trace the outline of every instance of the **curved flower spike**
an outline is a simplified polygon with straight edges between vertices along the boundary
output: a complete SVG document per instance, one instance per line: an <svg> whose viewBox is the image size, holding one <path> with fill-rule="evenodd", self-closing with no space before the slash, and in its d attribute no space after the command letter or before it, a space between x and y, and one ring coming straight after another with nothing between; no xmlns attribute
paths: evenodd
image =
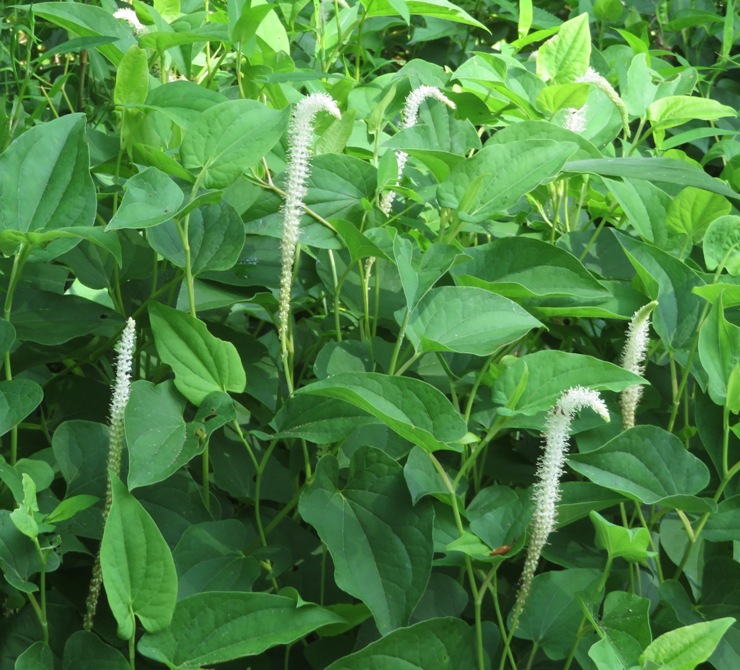
<svg viewBox="0 0 740 670"><path fill-rule="evenodd" d="M287 177L285 187L285 201L283 209L283 228L281 246L281 273L279 303L279 330L283 355L287 355L287 334L290 306L294 260L299 237L301 216L304 205L303 200L307 193L307 182L310 171L309 162L314 120L318 112L325 111L337 118L341 118L341 114L334 99L326 93L312 93L301 100L294 109L289 129L289 143L287 169Z"/></svg>
<svg viewBox="0 0 740 670"><path fill-rule="evenodd" d="M592 67L589 67L585 73L576 79L576 82L583 83L591 83L595 85L603 91L614 105L618 108L621 117L623 129L626 137L629 138L631 134L629 126L629 119L627 107L624 102L616 91L607 80Z"/></svg>
<svg viewBox="0 0 740 670"><path fill-rule="evenodd" d="M649 342L650 314L658 306L658 301L652 301L635 312L628 327L626 340L622 355L622 368L641 376L645 369L645 359ZM634 385L622 391L620 398L622 413L622 421L624 429L632 428L635 424L635 413L642 395L642 385Z"/></svg>
<svg viewBox="0 0 740 670"><path fill-rule="evenodd" d="M549 412L545 427L545 450L538 463L537 480L534 489L535 510L530 526L530 535L526 558L518 593L512 616L511 631L515 630L529 593L539 559L550 533L555 529L557 518L556 506L560 496L560 482L568 449L572 421L581 409L589 407L606 421L610 420L608 409L598 392L581 387L572 387L563 393L553 408Z"/></svg>
<svg viewBox="0 0 740 670"><path fill-rule="evenodd" d="M450 100L436 87L426 85L422 85L415 89L407 96L402 116L402 122L401 127L405 129L413 127L417 123L419 110L421 105L424 100L431 97L443 103L452 109L456 109L456 105ZM391 190L384 194L379 205L380 209L387 215L390 214L393 201L395 197L395 192ZM396 155L398 170L398 174L396 185L399 185L406 162L409 155L402 151L397 151Z"/></svg>

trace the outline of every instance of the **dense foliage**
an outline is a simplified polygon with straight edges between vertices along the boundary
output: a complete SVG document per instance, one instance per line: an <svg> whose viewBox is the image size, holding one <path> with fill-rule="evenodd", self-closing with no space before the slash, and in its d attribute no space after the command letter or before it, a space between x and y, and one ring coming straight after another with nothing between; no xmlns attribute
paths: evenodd
<svg viewBox="0 0 740 670"><path fill-rule="evenodd" d="M733 0L583 0L579 3L423 0L152 0L79 2L3 3L0 39L0 348L5 376L0 383L0 670L168 668L391 670L531 668L735 670L740 666L740 226L737 47L740 20Z"/></svg>

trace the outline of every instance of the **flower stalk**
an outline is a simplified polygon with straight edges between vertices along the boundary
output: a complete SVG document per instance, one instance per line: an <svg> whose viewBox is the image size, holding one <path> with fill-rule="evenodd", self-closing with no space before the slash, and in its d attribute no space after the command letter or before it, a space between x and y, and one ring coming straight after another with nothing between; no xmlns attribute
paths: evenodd
<svg viewBox="0 0 740 670"><path fill-rule="evenodd" d="M109 426L109 450L107 466L109 471L117 476L120 474L122 456L125 440L124 412L130 396L131 378L135 345L135 321L129 317L117 346L116 375L111 403ZM90 631L92 627L102 584L102 572L100 560L100 550L98 550L86 602L86 613L83 624L84 629ZM104 526L108 518L112 503L112 483L109 475L102 521Z"/></svg>
<svg viewBox="0 0 740 670"><path fill-rule="evenodd" d="M610 420L608 409L598 392L578 386L565 390L557 402L549 411L545 426L545 447L537 468L537 479L533 494L535 509L530 526L530 537L519 589L512 615L511 633L516 629L530 590L536 569L543 549L551 532L555 529L557 521L557 504L560 498L560 480L563 473L569 442L572 423L577 413L588 406L606 421Z"/></svg>

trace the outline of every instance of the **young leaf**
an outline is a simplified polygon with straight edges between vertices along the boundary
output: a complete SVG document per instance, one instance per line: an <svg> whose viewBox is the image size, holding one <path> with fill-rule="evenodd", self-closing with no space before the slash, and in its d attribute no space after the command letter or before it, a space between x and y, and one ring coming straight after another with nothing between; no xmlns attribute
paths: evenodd
<svg viewBox="0 0 740 670"><path fill-rule="evenodd" d="M157 351L162 360L173 368L175 375L175 386L192 404L199 405L208 393L219 391L239 393L243 392L246 385L246 375L237 351L233 344L217 338L209 333L206 325L201 321L181 311L153 302L148 308Z"/></svg>
<svg viewBox="0 0 740 670"><path fill-rule="evenodd" d="M590 517L596 531L595 547L606 550L610 558L622 557L631 562L640 562L646 560L650 554L648 548L650 541L648 530L644 528L627 528L610 522L597 512L591 511Z"/></svg>
<svg viewBox="0 0 740 670"><path fill-rule="evenodd" d="M537 58L537 74L545 81L552 80L556 83L566 83L571 82L584 74L589 66L591 51L591 44L588 13L584 13L562 24L557 34L540 47Z"/></svg>
<svg viewBox="0 0 740 670"><path fill-rule="evenodd" d="M123 639L130 639L135 633L134 615L138 617L145 630L154 632L166 629L171 623L177 597L177 576L171 552L160 531L151 517L115 475L108 473L112 480L113 501L104 531L100 552L103 581L109 605L118 624L118 636Z"/></svg>
<svg viewBox="0 0 740 670"><path fill-rule="evenodd" d="M331 554L335 567L335 579L338 586L348 593L362 600L372 612L381 635L406 624L413 610L424 592L430 573L433 550L432 533L433 513L428 499L412 504L400 465L380 450L367 447L359 450L352 457L347 483L341 486L338 481L339 469L334 456L326 456L319 461L314 482L301 496L299 510L303 518L315 527Z"/></svg>
<svg viewBox="0 0 740 670"><path fill-rule="evenodd" d="M113 98L115 104L123 106L143 105L147 98L149 82L149 69L147 55L145 50L136 45L132 45L124 55L117 69Z"/></svg>

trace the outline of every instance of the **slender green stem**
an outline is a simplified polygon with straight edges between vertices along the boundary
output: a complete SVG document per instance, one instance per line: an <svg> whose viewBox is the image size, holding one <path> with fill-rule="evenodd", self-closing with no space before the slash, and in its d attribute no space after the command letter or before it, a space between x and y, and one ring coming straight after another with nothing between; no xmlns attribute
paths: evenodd
<svg viewBox="0 0 740 670"><path fill-rule="evenodd" d="M203 499L206 510L210 512L210 478L209 455L209 442L207 439L205 445L202 455L202 469L203 491Z"/></svg>
<svg viewBox="0 0 740 670"><path fill-rule="evenodd" d="M394 348L389 367L388 374L392 376L395 372L399 354L405 336L405 332L408 324L410 313L406 308L404 316Z"/></svg>

